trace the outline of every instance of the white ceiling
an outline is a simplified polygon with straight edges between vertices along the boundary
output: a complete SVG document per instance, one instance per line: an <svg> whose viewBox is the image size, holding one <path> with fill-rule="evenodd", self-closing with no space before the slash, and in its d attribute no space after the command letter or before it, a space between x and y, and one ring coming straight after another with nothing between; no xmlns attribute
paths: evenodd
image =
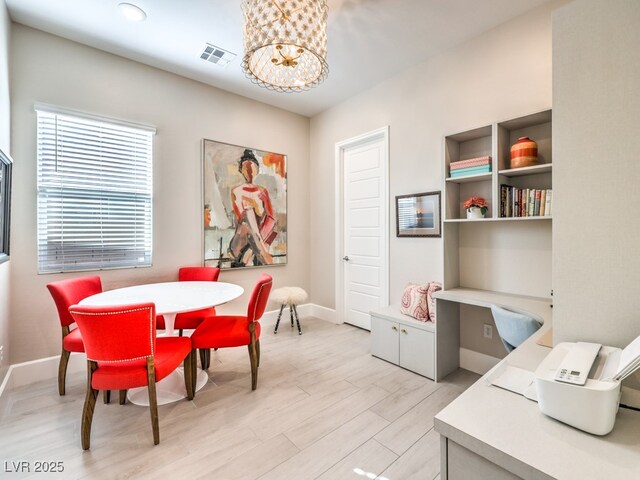
<svg viewBox="0 0 640 480"><path fill-rule="evenodd" d="M308 116L312 116L392 76L396 73L478 35L550 0L329 0L328 49L329 77L323 84L307 92L286 94L273 92L255 85L245 78L240 66L242 54L242 17L239 0L125 0L137 5L147 13L146 21L139 23L126 23L116 7L123 0L5 0L14 21L165 70L244 96ZM238 54L232 63L223 68L200 59L199 55L207 42Z"/></svg>

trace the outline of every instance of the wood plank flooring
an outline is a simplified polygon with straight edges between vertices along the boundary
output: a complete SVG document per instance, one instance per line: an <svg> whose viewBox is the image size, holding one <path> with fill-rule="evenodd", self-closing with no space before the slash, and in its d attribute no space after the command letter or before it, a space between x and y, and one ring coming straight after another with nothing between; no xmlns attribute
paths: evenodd
<svg viewBox="0 0 640 480"><path fill-rule="evenodd" d="M90 451L84 452L80 444L80 422L85 390L85 374L68 376L66 397L58 397L55 378L5 393L0 400L0 478L107 478L112 479L211 478L218 480L258 479L263 480L370 480L430 480L439 478L439 436L433 429L433 416L479 377L461 369L438 384L369 355L369 333L348 325L335 325L309 317L302 319L302 337L285 322L274 336L272 325L264 325L257 391L250 391L250 368L247 348L223 349L213 353L208 383L194 398L159 407L161 443L154 447L148 409L130 404L121 407L116 400L105 406L99 397L93 421ZM36 461L63 462L63 474L33 472ZM19 462L26 462L31 471L16 472Z"/></svg>

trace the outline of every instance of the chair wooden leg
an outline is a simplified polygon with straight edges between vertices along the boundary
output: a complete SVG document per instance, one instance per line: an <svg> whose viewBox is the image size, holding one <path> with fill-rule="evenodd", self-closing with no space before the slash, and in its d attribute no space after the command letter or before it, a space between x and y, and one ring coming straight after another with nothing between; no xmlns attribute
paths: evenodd
<svg viewBox="0 0 640 480"><path fill-rule="evenodd" d="M193 378L194 374L193 369L193 360L194 350L191 350L189 354L185 358L183 364L184 370L184 374L185 386L187 393L187 398L191 401L194 397Z"/></svg>
<svg viewBox="0 0 640 480"><path fill-rule="evenodd" d="M210 367L211 361L211 349L207 349L206 354L206 359L207 369L211 368ZM214 351L216 351L219 349L215 348Z"/></svg>
<svg viewBox="0 0 640 480"><path fill-rule="evenodd" d="M81 424L81 441L83 450L88 450L90 447L90 440L92 420L98 394L98 390L92 388L92 377L93 373L97 367L97 363L92 361L88 361L87 390L83 410Z"/></svg>
<svg viewBox="0 0 640 480"><path fill-rule="evenodd" d="M126 389L124 390L120 390L119 393L119 404L122 405L126 405L127 391Z"/></svg>
<svg viewBox="0 0 640 480"><path fill-rule="evenodd" d="M257 363L257 367L261 366L260 365L260 341L258 340L256 340L256 345Z"/></svg>
<svg viewBox="0 0 640 480"><path fill-rule="evenodd" d="M248 345L249 354L251 367L251 380L252 390L255 390L257 387L257 380L258 372L257 359L256 348L255 343L251 343L253 344Z"/></svg>
<svg viewBox="0 0 640 480"><path fill-rule="evenodd" d="M179 336L182 337L183 335L183 329L179 329Z"/></svg>
<svg viewBox="0 0 640 480"><path fill-rule="evenodd" d="M103 400L104 404L109 404L110 402L111 391L109 390L104 390L103 393Z"/></svg>
<svg viewBox="0 0 640 480"><path fill-rule="evenodd" d="M149 405L152 427L153 433L154 445L158 445L160 440L159 435L159 424L157 402L156 391L155 372L154 361L153 357L147 357L148 392L149 398Z"/></svg>
<svg viewBox="0 0 640 480"><path fill-rule="evenodd" d="M210 349L206 349L200 348L199 351L200 358L201 364L201 368L204 370L208 370L210 366Z"/></svg>
<svg viewBox="0 0 640 480"><path fill-rule="evenodd" d="M197 386L197 378L198 374L197 365L197 358L196 349L193 349L191 358L192 368L192 386L194 397L195 397L196 390Z"/></svg>
<svg viewBox="0 0 640 480"><path fill-rule="evenodd" d="M66 375L67 367L70 355L70 352L63 349L62 350L59 364L58 379L58 390L60 396L64 396L66 392L65 393Z"/></svg>

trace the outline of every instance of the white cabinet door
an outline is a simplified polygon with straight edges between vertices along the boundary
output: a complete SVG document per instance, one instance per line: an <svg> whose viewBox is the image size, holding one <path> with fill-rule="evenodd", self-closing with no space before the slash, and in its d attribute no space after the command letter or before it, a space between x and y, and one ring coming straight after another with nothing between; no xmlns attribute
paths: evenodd
<svg viewBox="0 0 640 480"><path fill-rule="evenodd" d="M399 365L402 367L432 379L434 378L434 333L404 325L399 325L400 337L399 341L400 347L400 358Z"/></svg>
<svg viewBox="0 0 640 480"><path fill-rule="evenodd" d="M375 356L395 364L399 364L399 338L398 340L399 327L398 323L390 321L371 315L371 353Z"/></svg>

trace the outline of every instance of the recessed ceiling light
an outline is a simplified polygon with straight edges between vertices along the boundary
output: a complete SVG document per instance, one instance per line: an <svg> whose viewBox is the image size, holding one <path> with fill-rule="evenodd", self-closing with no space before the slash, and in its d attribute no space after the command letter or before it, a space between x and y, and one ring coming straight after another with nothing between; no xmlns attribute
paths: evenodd
<svg viewBox="0 0 640 480"><path fill-rule="evenodd" d="M119 3L118 7L120 11L127 21L136 22L144 21L147 16L143 10L137 6L130 3Z"/></svg>

